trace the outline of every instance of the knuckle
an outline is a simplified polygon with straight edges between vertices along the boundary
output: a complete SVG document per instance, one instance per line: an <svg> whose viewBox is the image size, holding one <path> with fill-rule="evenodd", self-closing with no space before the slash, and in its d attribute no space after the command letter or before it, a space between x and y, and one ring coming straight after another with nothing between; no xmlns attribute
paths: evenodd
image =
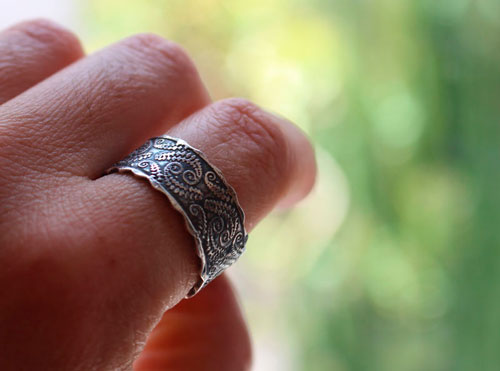
<svg viewBox="0 0 500 371"><path fill-rule="evenodd" d="M287 165L289 161L289 151L287 138L272 116L264 111L253 103L241 98L231 98L219 102L216 106L219 116L222 116L222 120L217 121L230 123L223 130L226 140L234 141L233 145L237 145L248 153L247 157L253 162L269 173L272 178L283 178L283 173L287 171L287 167L282 165Z"/></svg>
<svg viewBox="0 0 500 371"><path fill-rule="evenodd" d="M146 51L150 49L154 50L164 45L164 43L168 43L168 41L160 36L153 33L141 33L131 36L123 41L130 47L136 49L140 51Z"/></svg>
<svg viewBox="0 0 500 371"><path fill-rule="evenodd" d="M64 53L72 55L79 55L83 53L81 45L79 40L72 32L52 21L41 18L23 22L13 27L12 30L20 32L24 36L28 38L32 42L42 44L44 48L49 48L52 53L56 52L60 54Z"/></svg>
<svg viewBox="0 0 500 371"><path fill-rule="evenodd" d="M146 62L153 63L155 67L159 64L166 67L169 71L176 72L194 72L195 68L193 63L187 53L181 46L158 35L151 33L140 33L142 34L137 34L125 40L126 45L131 49L140 54L142 58L145 53L148 58Z"/></svg>

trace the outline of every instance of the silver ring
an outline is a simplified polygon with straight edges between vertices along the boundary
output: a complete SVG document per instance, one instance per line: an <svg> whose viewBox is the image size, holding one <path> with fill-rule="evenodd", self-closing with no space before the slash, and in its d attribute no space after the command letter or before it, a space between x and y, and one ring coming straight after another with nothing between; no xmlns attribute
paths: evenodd
<svg viewBox="0 0 500 371"><path fill-rule="evenodd" d="M244 225L244 213L238 202L235 191L225 180L220 170L210 164L202 152L192 147L183 140L167 136L152 138L125 158L108 168L107 173L120 172L131 172L137 176L146 178L155 189L165 194L176 209L184 216L188 231L194 236L198 255L201 261L200 279L186 297L193 296L236 261L243 252L248 238Z"/></svg>

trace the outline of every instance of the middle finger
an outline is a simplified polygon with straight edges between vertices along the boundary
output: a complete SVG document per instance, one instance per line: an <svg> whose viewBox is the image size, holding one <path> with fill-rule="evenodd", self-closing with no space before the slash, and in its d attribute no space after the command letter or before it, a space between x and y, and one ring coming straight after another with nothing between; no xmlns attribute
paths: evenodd
<svg viewBox="0 0 500 371"><path fill-rule="evenodd" d="M19 166L41 175L52 175L56 172L95 178L109 165L151 136L164 132L167 128L209 102L208 95L193 64L180 47L155 35L141 34L124 40L82 60L44 81L27 92L0 107L0 147L2 151L0 158L0 169L8 172L10 159L19 159Z"/></svg>

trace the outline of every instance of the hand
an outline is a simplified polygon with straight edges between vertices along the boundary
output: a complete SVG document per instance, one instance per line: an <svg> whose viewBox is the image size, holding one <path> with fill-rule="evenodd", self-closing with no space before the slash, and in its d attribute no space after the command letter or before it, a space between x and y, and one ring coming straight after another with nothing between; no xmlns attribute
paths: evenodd
<svg viewBox="0 0 500 371"><path fill-rule="evenodd" d="M228 99L212 103L191 60L180 47L155 35L145 34L130 37L89 56L85 57L76 36L46 20L21 23L0 33L0 308L0 370L84 370L129 369L133 366L139 370L243 370L249 367L251 353L248 333L230 284L224 274L192 299L182 300L198 279L199 263L192 236L187 232L182 218L165 197L148 184L128 174L103 175L106 169L151 137L165 133L182 139L202 150L235 189L245 214L248 231L278 204L288 207L306 195L314 183L315 169L313 152L305 136L291 124L242 99Z"/></svg>

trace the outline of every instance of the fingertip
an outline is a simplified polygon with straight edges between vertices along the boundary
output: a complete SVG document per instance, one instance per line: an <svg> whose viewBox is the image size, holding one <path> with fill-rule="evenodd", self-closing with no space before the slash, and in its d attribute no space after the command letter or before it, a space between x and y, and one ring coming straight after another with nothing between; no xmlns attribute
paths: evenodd
<svg viewBox="0 0 500 371"><path fill-rule="evenodd" d="M308 136L300 128L283 117L279 122L280 127L286 134L289 144L289 152L288 158L290 162L288 167L291 173L291 182L289 182L289 186L284 192L276 207L281 210L289 208L306 197L310 193L314 186L317 174L317 166L314 148Z"/></svg>

